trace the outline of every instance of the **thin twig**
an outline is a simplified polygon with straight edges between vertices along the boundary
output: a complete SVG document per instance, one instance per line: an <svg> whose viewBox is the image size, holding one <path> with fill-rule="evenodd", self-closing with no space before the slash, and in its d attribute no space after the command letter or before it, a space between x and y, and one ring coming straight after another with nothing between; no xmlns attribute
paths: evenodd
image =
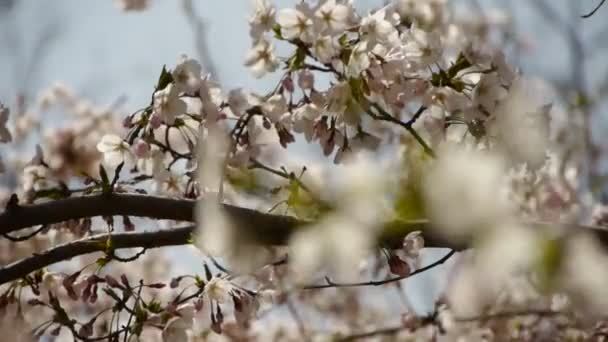
<svg viewBox="0 0 608 342"><path fill-rule="evenodd" d="M580 16L583 18L588 18L592 16L598 11L600 7L602 7L606 0L602 0L592 11L587 14Z"/></svg>
<svg viewBox="0 0 608 342"><path fill-rule="evenodd" d="M444 256L438 260L407 275L376 281L359 282L345 283L337 283L332 281L327 277L325 277L326 283L327 284L305 286L303 289L310 290L330 288L349 287L374 286L380 286L389 283L402 280L413 276L431 269L444 263L454 255L456 251L452 249Z"/></svg>

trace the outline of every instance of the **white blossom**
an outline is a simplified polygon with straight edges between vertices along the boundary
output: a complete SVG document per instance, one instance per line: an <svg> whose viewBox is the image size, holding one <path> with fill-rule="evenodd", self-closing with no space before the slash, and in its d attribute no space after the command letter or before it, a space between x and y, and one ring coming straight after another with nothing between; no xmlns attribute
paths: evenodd
<svg viewBox="0 0 608 342"><path fill-rule="evenodd" d="M234 287L229 281L223 278L219 277L214 277L205 285L205 292L209 298L220 303L224 303L230 300L232 291Z"/></svg>
<svg viewBox="0 0 608 342"><path fill-rule="evenodd" d="M250 29L250 35L253 40L256 41L260 40L265 32L270 31L275 23L275 18L276 10L274 6L267 0L253 0L254 8L254 14L250 17L249 21Z"/></svg>
<svg viewBox="0 0 608 342"><path fill-rule="evenodd" d="M321 32L328 31L328 33L341 33L345 29L349 14L349 9L345 5L337 3L336 0L328 0L319 7L315 13L316 22L318 26L318 31Z"/></svg>
<svg viewBox="0 0 608 342"><path fill-rule="evenodd" d="M511 208L504 196L504 185L503 174L505 170L502 160L484 151L472 151L462 147L448 145L439 150L438 158L426 176L424 186L426 207L430 219L446 234L457 238L468 236L472 231L489 228L495 224L509 219L511 214Z"/></svg>
<svg viewBox="0 0 608 342"><path fill-rule="evenodd" d="M123 162L128 162L132 160L131 150L129 145L118 136L113 134L107 134L102 137L101 141L97 145L97 150L103 154L104 161L108 166L113 167L117 166Z"/></svg>
<svg viewBox="0 0 608 342"><path fill-rule="evenodd" d="M168 84L165 88L154 93L154 113L161 117L165 123L171 125L174 123L177 116L185 113L187 108L186 104L179 96L179 92L176 86L172 84Z"/></svg>
<svg viewBox="0 0 608 342"><path fill-rule="evenodd" d="M187 93L193 93L197 91L200 86L202 68L200 64L197 60L190 58L186 55L181 55L175 68L172 73L176 89Z"/></svg>
<svg viewBox="0 0 608 342"><path fill-rule="evenodd" d="M245 58L245 65L251 68L253 74L257 79L269 72L273 72L278 68L279 63L273 52L274 48L266 39L260 39L257 43L247 54Z"/></svg>
<svg viewBox="0 0 608 342"><path fill-rule="evenodd" d="M233 114L240 117L249 106L249 103L247 94L242 88L238 88L230 91L228 95L228 104Z"/></svg>
<svg viewBox="0 0 608 342"><path fill-rule="evenodd" d="M498 104L500 100L504 99L507 95L507 90L502 86L498 77L495 73L490 73L483 75L474 90L473 95L474 104L482 107L488 112L492 113Z"/></svg>
<svg viewBox="0 0 608 342"><path fill-rule="evenodd" d="M550 103L543 103L547 91L542 89L542 85L526 79L518 79L513 84L505 98L496 108L488 126L488 134L497 141L498 146L503 149L514 162L526 162L530 168L538 168L544 164L546 157L546 152L549 147L549 114L552 107Z"/></svg>
<svg viewBox="0 0 608 342"><path fill-rule="evenodd" d="M51 187L51 183L49 179L50 173L48 168L44 166L40 165L30 165L25 167L23 171L22 180L22 186L25 191L31 191L29 190L38 191L45 190Z"/></svg>
<svg viewBox="0 0 608 342"><path fill-rule="evenodd" d="M405 58L419 68L425 67L433 63L437 62L442 52L441 42L439 36L433 32L427 32L416 27L412 26L409 30L403 33L401 38L403 42L403 46L402 47Z"/></svg>
<svg viewBox="0 0 608 342"><path fill-rule="evenodd" d="M287 39L299 39L305 42L312 42L315 35L314 30L313 21L310 15L310 10L306 3L300 3L294 8L290 8L282 9L279 13L277 19L278 24L281 26L281 34Z"/></svg>
<svg viewBox="0 0 608 342"><path fill-rule="evenodd" d="M184 304L177 308L176 312L180 315L171 318L168 320L162 332L162 336L163 342L186 342L189 340L188 336L188 332L192 329L194 321L194 309L192 304L188 303L189 304Z"/></svg>
<svg viewBox="0 0 608 342"><path fill-rule="evenodd" d="M313 44L312 49L314 55L320 62L325 63L330 63L334 57L338 54L339 49L338 43L334 37L328 36L320 36L315 40Z"/></svg>
<svg viewBox="0 0 608 342"><path fill-rule="evenodd" d="M282 115L288 111L287 103L285 97L281 94L277 94L272 96L267 100L266 100L262 106L262 111L267 118L273 123L278 122Z"/></svg>
<svg viewBox="0 0 608 342"><path fill-rule="evenodd" d="M362 41L354 47L349 59L347 71L348 75L353 77L357 77L370 66L370 60L368 52L368 45L367 41Z"/></svg>
<svg viewBox="0 0 608 342"><path fill-rule="evenodd" d="M377 42L383 43L389 41L392 35L396 34L396 30L390 22L386 20L386 12L384 9L378 11L363 18L360 25L360 31L365 41L367 41L371 49Z"/></svg>
<svg viewBox="0 0 608 342"><path fill-rule="evenodd" d="M314 133L314 127L315 121L321 114L321 112L315 104L309 103L311 104L306 104L298 108L294 111L293 118L293 128L294 132L299 133L304 133L305 137L308 142L312 141Z"/></svg>

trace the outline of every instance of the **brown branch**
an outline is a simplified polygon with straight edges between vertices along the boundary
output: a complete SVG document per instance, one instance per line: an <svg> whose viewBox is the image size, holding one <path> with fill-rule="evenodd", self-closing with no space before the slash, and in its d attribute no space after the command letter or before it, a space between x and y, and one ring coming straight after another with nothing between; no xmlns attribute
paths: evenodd
<svg viewBox="0 0 608 342"><path fill-rule="evenodd" d="M497 319L508 319L523 316L553 317L554 316L564 316L568 315L564 312L549 310L522 310L520 311L508 311L469 317L457 317L454 319L458 322L464 322L485 321Z"/></svg>
<svg viewBox="0 0 608 342"><path fill-rule="evenodd" d="M0 234L5 234L29 227L40 225L58 223L74 219L99 216L130 216L172 220L194 222L196 201L185 199L173 199L147 195L114 193L68 198L38 204L19 206L12 206L0 215ZM284 216L269 214L246 208L223 204L223 208L233 224L241 232L257 242L269 245L285 245L294 230L309 223L290 216ZM425 231L425 242L428 247L443 247L461 250L466 248L466 244L448 240L428 229L430 224L425 219L416 221L393 221L385 224L384 231L380 238L380 243L385 245L396 246L401 244L403 236L409 232L416 230Z"/></svg>
<svg viewBox="0 0 608 342"><path fill-rule="evenodd" d="M100 216L135 216L152 218L194 222L195 201L182 199L174 199L143 195L113 193L62 199L50 202L23 206L13 205L0 215L0 234L10 233L27 227L57 223L73 219ZM285 245L294 231L309 223L292 217L269 214L245 208L224 204L223 207L227 215L240 234L246 234L251 241L267 245ZM46 266L81 255L106 250L105 242L109 235L103 234L64 244L0 268L0 284L15 280ZM458 241L444 238L427 220L401 221L396 220L385 223L378 242L382 247L400 247L404 236L413 231L418 230L423 231L426 247L449 248L458 251L468 248L469 244L466 240ZM139 233L114 233L110 235L113 249L138 248L148 249L167 246L188 244L194 228L190 227ZM593 233L595 237L603 246L608 247L608 231L600 227L542 222L534 222L529 224L540 229L551 229L557 225L570 232L584 231ZM412 273L410 276L424 271L429 265ZM363 286L354 283L348 286ZM384 282L399 280L395 278ZM373 281L370 285L378 283Z"/></svg>
<svg viewBox="0 0 608 342"><path fill-rule="evenodd" d="M149 232L133 233L124 233L102 234L79 240L65 243L40 253L35 253L29 257L15 262L0 268L0 285L24 277L30 273L55 263L67 260L77 256L97 252L102 252L106 251L106 240L111 237L111 246L115 249L142 247L146 249L187 244L194 230L194 226Z"/></svg>

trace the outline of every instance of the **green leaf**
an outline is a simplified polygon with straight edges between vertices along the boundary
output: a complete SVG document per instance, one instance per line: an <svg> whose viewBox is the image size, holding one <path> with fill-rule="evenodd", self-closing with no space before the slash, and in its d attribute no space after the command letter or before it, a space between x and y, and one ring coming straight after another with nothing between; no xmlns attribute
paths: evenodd
<svg viewBox="0 0 608 342"><path fill-rule="evenodd" d="M279 24L275 24L272 28L273 33L275 38L280 40L284 40L284 38L282 35L281 31L281 27Z"/></svg>
<svg viewBox="0 0 608 342"><path fill-rule="evenodd" d="M110 190L114 189L114 185L115 185L119 178L120 172L122 169L124 165L124 161L120 163L115 170L114 175L112 182L110 186Z"/></svg>
<svg viewBox="0 0 608 342"><path fill-rule="evenodd" d="M96 264L101 268L105 267L109 262L109 260L106 256L102 256L104 257L101 257L96 260Z"/></svg>
<svg viewBox="0 0 608 342"><path fill-rule="evenodd" d="M424 183L424 178L428 157L422 150L416 149L407 153L404 160L405 166L408 174L402 178L401 182L396 194L394 205L395 212L399 220L413 220L426 218L426 211L422 191L422 187Z"/></svg>
<svg viewBox="0 0 608 342"><path fill-rule="evenodd" d="M211 272L207 264L204 264L205 276L207 281L210 281L213 277Z"/></svg>
<svg viewBox="0 0 608 342"><path fill-rule="evenodd" d="M539 273L540 284L541 288L548 290L552 287L552 283L556 276L564 260L564 244L562 239L546 239L541 242L539 248L540 253L537 264Z"/></svg>
<svg viewBox="0 0 608 342"><path fill-rule="evenodd" d="M155 313L159 313L163 311L160 301L156 299L152 299L145 307L149 312Z"/></svg>
<svg viewBox="0 0 608 342"><path fill-rule="evenodd" d="M198 288L203 289L205 286L205 282L200 276L196 275L195 276L195 284Z"/></svg>
<svg viewBox="0 0 608 342"><path fill-rule="evenodd" d="M105 169L101 163L100 162L99 169L100 176L101 178L102 192L108 194L106 193L111 193L111 191L110 182L107 174Z"/></svg>
<svg viewBox="0 0 608 342"><path fill-rule="evenodd" d="M293 56L289 59L288 63L288 67L290 71L295 71L300 69L303 67L306 56L306 52L304 47L299 47L298 48Z"/></svg>
<svg viewBox="0 0 608 342"><path fill-rule="evenodd" d="M167 71L166 66L163 66L163 67L156 86L156 91L162 90L168 85L173 82L173 78L172 74Z"/></svg>

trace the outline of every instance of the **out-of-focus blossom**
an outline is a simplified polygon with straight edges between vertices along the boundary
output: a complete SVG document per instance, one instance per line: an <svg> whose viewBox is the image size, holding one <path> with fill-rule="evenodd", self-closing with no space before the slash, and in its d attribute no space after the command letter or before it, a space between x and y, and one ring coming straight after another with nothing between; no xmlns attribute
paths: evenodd
<svg viewBox="0 0 608 342"><path fill-rule="evenodd" d="M205 285L205 292L209 298L215 301L220 303L224 303L231 299L231 293L234 287L229 281L223 278L219 277L214 277Z"/></svg>
<svg viewBox="0 0 608 342"><path fill-rule="evenodd" d="M118 136L113 134L107 134L102 137L101 141L97 144L97 148L99 152L103 153L104 161L108 166L113 167L118 166L120 163L132 161L132 157L131 153L130 146Z"/></svg>
<svg viewBox="0 0 608 342"><path fill-rule="evenodd" d="M319 7L315 13L315 22L317 25L317 31L323 33L325 30L329 33L339 33L345 29L349 14L349 9L345 5L337 3L336 0L328 0Z"/></svg>
<svg viewBox="0 0 608 342"><path fill-rule="evenodd" d="M275 18L276 10L274 6L267 0L253 0L254 8L254 14L250 17L249 21L250 29L250 35L254 42L260 40L264 33L271 30L275 22Z"/></svg>
<svg viewBox="0 0 608 342"><path fill-rule="evenodd" d="M505 167L502 160L484 151L474 151L458 146L446 146L438 151L438 159L429 171L424 183L425 200L429 217L445 234L455 237L466 237L471 231L487 229L495 224L509 219L512 213L510 206L502 194L504 190L504 175Z"/></svg>
<svg viewBox="0 0 608 342"><path fill-rule="evenodd" d="M493 120L488 126L488 134L497 140L497 145L502 148L513 161L527 163L529 168L536 169L544 164L549 143L549 129L550 119L549 115L552 105L547 103L542 103L546 90L542 89L540 85L531 80L519 79L514 82L505 98L498 106L494 112Z"/></svg>
<svg viewBox="0 0 608 342"><path fill-rule="evenodd" d="M242 88L238 88L230 91L228 95L228 104L233 114L240 117L249 106L249 103L247 94Z"/></svg>
<svg viewBox="0 0 608 342"><path fill-rule="evenodd" d="M253 75L257 78L263 77L266 73L273 72L277 69L279 64L278 60L274 54L274 47L267 40L262 38L257 43L246 55L244 64L251 68Z"/></svg>
<svg viewBox="0 0 608 342"><path fill-rule="evenodd" d="M179 89L173 84L168 84L165 88L154 93L154 113L163 119L164 122L170 125L174 123L177 116L185 113L187 108L186 104L179 96Z"/></svg>
<svg viewBox="0 0 608 342"><path fill-rule="evenodd" d="M177 90L192 94L197 91L200 86L202 68L200 64L197 60L190 58L186 55L181 55L176 66L172 73L175 84Z"/></svg>
<svg viewBox="0 0 608 342"><path fill-rule="evenodd" d="M437 62L442 52L441 42L439 36L433 32L427 32L415 27L411 27L408 31L403 33L401 38L404 44L402 48L405 58L419 68L425 67L433 63Z"/></svg>
<svg viewBox="0 0 608 342"><path fill-rule="evenodd" d="M299 39L305 42L312 42L315 35L314 31L313 20L311 17L311 11L307 3L303 2L296 6L296 8L290 8L282 9L279 13L277 19L278 24L281 26L281 34L287 39Z"/></svg>
<svg viewBox="0 0 608 342"><path fill-rule="evenodd" d="M181 306L176 310L178 316L173 317L168 320L162 332L162 336L163 342L171 342L175 341L182 342L186 342L189 340L188 335L188 331L192 329L194 320L194 309L192 304L188 303Z"/></svg>
<svg viewBox="0 0 608 342"><path fill-rule="evenodd" d="M49 169L41 165L30 165L25 167L23 174L22 182L24 190L28 191L32 190L37 191L45 190L53 186L49 178L50 174Z"/></svg>

